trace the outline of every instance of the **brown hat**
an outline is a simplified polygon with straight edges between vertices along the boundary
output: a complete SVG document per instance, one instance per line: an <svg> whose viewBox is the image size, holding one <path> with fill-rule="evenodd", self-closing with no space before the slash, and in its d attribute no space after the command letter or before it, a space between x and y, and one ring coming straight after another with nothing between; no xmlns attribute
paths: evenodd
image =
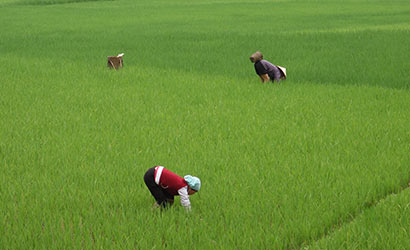
<svg viewBox="0 0 410 250"><path fill-rule="evenodd" d="M250 56L250 60L253 62L255 62L259 61L263 59L263 56L261 52L259 51L257 51Z"/></svg>

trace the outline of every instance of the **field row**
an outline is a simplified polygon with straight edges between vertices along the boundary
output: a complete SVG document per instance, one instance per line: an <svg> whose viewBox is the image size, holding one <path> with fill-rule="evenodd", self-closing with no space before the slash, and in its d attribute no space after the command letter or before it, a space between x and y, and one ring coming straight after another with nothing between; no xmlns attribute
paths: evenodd
<svg viewBox="0 0 410 250"><path fill-rule="evenodd" d="M0 238L0 249L50 248L153 249L241 249L356 248L405 249L409 242L409 226L410 132L409 52L407 48L410 6L402 1L336 1L186 1L178 0L137 1L120 0L47 5L0 4L0 66ZM150 210L153 200L142 179L146 170L155 165L163 165L180 175L191 174L202 178L202 190L191 198L193 212L187 215L178 203L165 214ZM279 84L260 84L248 56L257 49L264 51L265 58L288 68L289 78ZM106 56L125 52L123 69L116 71L106 69Z"/></svg>

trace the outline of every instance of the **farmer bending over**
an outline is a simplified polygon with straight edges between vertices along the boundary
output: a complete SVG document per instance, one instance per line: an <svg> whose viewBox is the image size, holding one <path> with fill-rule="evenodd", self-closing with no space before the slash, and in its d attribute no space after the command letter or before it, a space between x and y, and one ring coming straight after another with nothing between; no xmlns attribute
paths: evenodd
<svg viewBox="0 0 410 250"><path fill-rule="evenodd" d="M189 196L194 194L200 189L201 183L199 178L189 175L184 176L183 178L172 172L162 166L158 166L148 169L144 176L144 181L151 193L154 197L156 201L153 207L160 207L165 208L172 205L174 201L174 196L179 195L180 197L181 205L184 206L187 211L191 211L191 206Z"/></svg>
<svg viewBox="0 0 410 250"><path fill-rule="evenodd" d="M258 51L253 54L249 57L252 63L253 61L255 69L257 75L258 74L263 84L269 81L275 82L273 81L279 82L280 80L281 79L286 77L284 73L281 70L281 69L266 60L263 60L263 56L261 52Z"/></svg>

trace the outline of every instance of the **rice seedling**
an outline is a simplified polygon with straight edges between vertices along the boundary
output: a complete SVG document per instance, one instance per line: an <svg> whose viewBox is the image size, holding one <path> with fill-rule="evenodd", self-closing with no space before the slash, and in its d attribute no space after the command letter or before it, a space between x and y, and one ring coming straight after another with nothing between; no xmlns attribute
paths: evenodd
<svg viewBox="0 0 410 250"><path fill-rule="evenodd" d="M129 0L68 2L64 1L36 2L14 0L0 5L0 64L0 244L3 249L60 248L215 249L274 249L354 247L402 248L408 244L407 216L408 198L410 136L408 125L410 121L409 65L407 43L409 32L408 13L410 6L402 1L252 1L133 1ZM173 208L163 213L149 210L154 201L143 182L144 171L155 165L164 165L180 175L195 174L201 178L203 185L200 192L191 198L192 212L188 214L176 203ZM256 50L261 50L268 60L288 68L289 79L279 84L260 84L248 57ZM116 71L106 69L107 57L125 52L123 69Z"/></svg>

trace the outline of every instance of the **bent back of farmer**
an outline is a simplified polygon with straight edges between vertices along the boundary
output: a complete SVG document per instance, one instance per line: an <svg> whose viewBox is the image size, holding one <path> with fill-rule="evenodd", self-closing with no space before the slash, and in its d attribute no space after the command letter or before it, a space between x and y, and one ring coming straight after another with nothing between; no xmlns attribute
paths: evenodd
<svg viewBox="0 0 410 250"><path fill-rule="evenodd" d="M199 191L201 184L199 178L193 176L187 175L183 178L174 173L162 166L157 166L152 168L148 169L144 176L144 181L151 193L154 197L156 201L155 206L164 208L173 204L174 200L174 196L180 195L181 206L182 205L188 210L192 209L190 204L189 195L192 195Z"/></svg>
<svg viewBox="0 0 410 250"><path fill-rule="evenodd" d="M281 78L281 72L277 66L268 61L263 59L263 56L261 52L258 51L251 55L250 60L254 63L254 67L257 75L260 77L262 82L264 83L270 81L275 82L273 81L279 82Z"/></svg>

